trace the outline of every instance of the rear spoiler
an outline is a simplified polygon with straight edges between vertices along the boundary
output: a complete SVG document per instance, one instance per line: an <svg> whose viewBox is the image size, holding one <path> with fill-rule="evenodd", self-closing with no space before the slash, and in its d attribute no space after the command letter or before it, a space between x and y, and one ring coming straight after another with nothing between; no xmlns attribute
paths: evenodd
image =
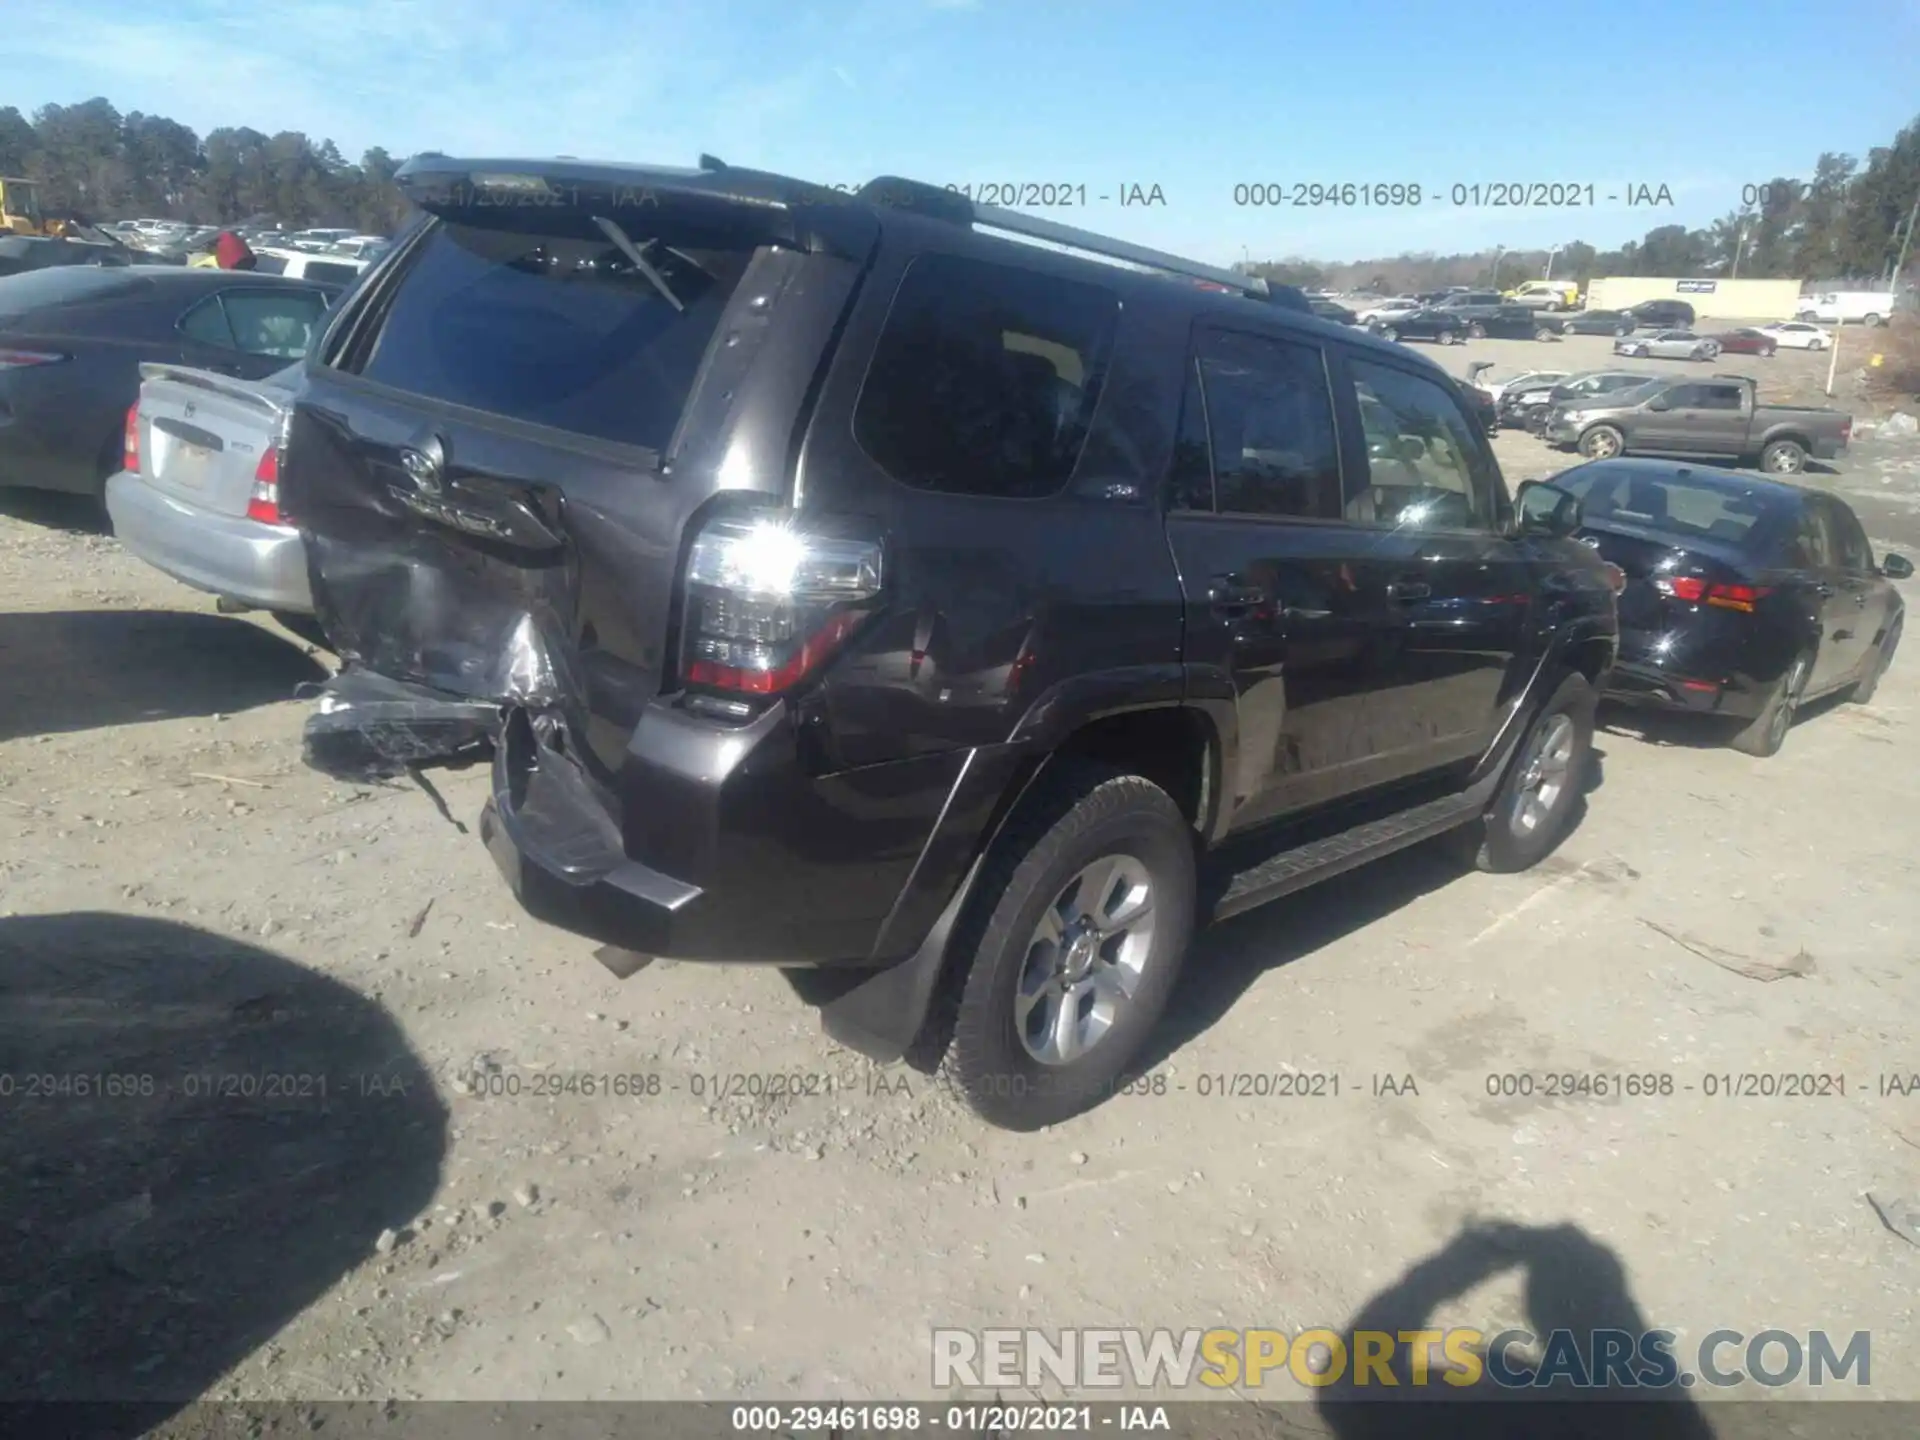
<svg viewBox="0 0 1920 1440"><path fill-rule="evenodd" d="M162 362L141 362L138 372L143 385L149 381L165 381L194 388L247 404L269 417L276 417L285 407L286 401L275 398L273 391L282 389L262 381L250 381L190 367Z"/></svg>

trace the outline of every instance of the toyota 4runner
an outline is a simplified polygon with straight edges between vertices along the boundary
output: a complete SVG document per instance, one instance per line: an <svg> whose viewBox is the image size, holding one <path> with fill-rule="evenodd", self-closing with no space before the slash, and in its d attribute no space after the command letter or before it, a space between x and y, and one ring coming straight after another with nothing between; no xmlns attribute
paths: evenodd
<svg viewBox="0 0 1920 1440"><path fill-rule="evenodd" d="M1445 372L1401 348L1318 319L1264 283L890 178L850 195L708 159L690 171L422 156L398 177L424 214L345 304L306 364L282 459L281 504L304 530L317 614L345 663L307 721L308 762L344 774L492 753L483 841L531 914L595 940L616 975L657 956L784 965L834 1037L881 1060L939 1061L988 1120L1027 1129L1083 1110L1120 1082L1167 1002L1193 930L1404 846L1449 833L1486 868L1522 869L1545 855L1578 811L1597 684L1616 654L1612 572L1573 539L1578 503L1547 485L1509 499L1483 432Z"/></svg>

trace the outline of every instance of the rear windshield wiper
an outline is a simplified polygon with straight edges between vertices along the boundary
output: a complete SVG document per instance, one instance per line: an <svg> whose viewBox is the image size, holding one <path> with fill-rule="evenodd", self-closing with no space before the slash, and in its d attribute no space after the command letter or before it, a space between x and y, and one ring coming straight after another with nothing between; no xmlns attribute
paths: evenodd
<svg viewBox="0 0 1920 1440"><path fill-rule="evenodd" d="M645 257L642 251L615 221L597 215L591 217L594 223L616 246L633 265L678 312L684 313L685 305L674 292L664 277Z"/></svg>

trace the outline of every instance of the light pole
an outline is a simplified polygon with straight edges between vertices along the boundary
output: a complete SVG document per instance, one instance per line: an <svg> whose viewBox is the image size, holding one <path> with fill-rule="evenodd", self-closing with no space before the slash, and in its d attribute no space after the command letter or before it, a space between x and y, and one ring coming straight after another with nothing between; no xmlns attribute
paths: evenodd
<svg viewBox="0 0 1920 1440"><path fill-rule="evenodd" d="M1505 246L1497 246L1495 260L1493 266L1490 288L1498 291L1498 271L1505 250Z"/></svg>
<svg viewBox="0 0 1920 1440"><path fill-rule="evenodd" d="M1549 248L1543 281L1551 281L1553 263L1555 258L1563 247L1556 245Z"/></svg>
<svg viewBox="0 0 1920 1440"><path fill-rule="evenodd" d="M1748 225L1743 222L1737 234L1735 255L1732 264L1730 279L1737 279L1740 262L1743 256L1745 243L1748 231Z"/></svg>

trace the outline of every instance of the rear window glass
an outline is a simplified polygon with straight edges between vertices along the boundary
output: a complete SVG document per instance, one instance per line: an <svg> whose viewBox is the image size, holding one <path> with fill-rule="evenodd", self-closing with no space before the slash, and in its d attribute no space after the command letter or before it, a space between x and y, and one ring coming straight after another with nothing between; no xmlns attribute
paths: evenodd
<svg viewBox="0 0 1920 1440"><path fill-rule="evenodd" d="M275 274L284 274L287 262L283 257L256 253L254 269L256 273Z"/></svg>
<svg viewBox="0 0 1920 1440"><path fill-rule="evenodd" d="M664 451L671 438L721 314L751 257L750 249L685 249L635 230L626 234L646 267L636 266L620 245L598 232L534 233L442 222L426 238L402 279L361 375L417 395L602 440Z"/></svg>
<svg viewBox="0 0 1920 1440"><path fill-rule="evenodd" d="M1602 465L1588 465L1555 477L1553 483L1580 498L1585 518L1603 522L1609 520L1677 536L1743 544L1751 531L1779 507L1758 490L1690 483L1673 476L1650 475L1636 469L1615 469Z"/></svg>
<svg viewBox="0 0 1920 1440"><path fill-rule="evenodd" d="M868 370L854 417L855 436L862 448L894 478L919 489L1004 498L1031 498L1056 493L1069 479L1087 435L1117 324L1119 299L1106 288L1011 266L947 256L924 255L914 259L898 289Z"/></svg>

